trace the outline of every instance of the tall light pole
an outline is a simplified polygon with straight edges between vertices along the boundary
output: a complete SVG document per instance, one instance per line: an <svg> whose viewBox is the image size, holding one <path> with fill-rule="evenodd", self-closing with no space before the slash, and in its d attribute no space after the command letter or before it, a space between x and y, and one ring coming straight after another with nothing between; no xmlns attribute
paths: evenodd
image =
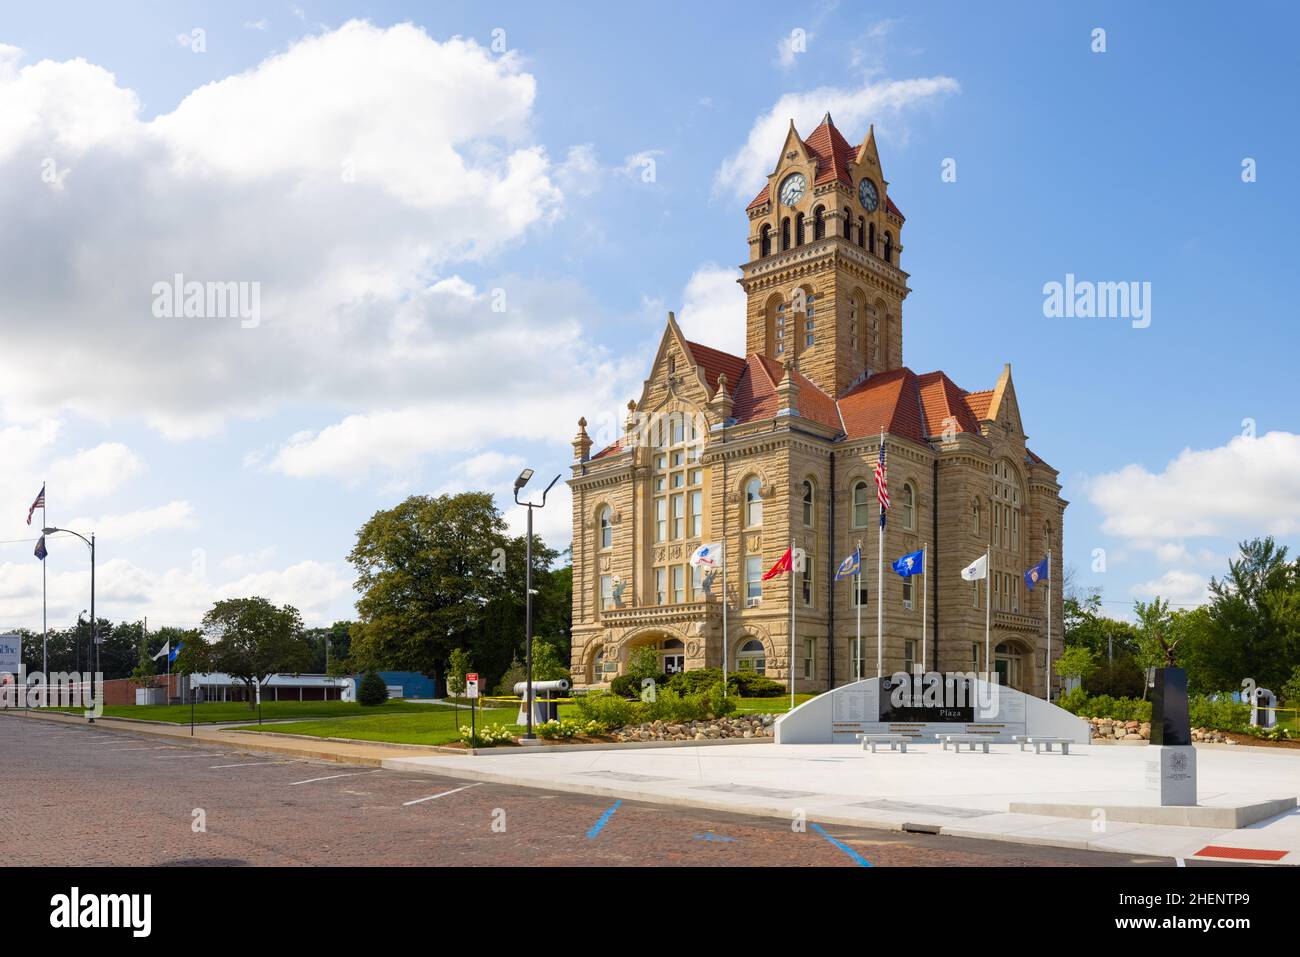
<svg viewBox="0 0 1300 957"><path fill-rule="evenodd" d="M71 530L54 527L47 527L42 529L42 534L46 536L61 532L74 535L82 540L89 547L91 563L91 580L90 627L91 638L95 656L94 671L91 678L91 686L93 690L94 673L99 673L99 641L96 634L97 626L95 611L95 536L93 532L89 539L77 532ZM90 724L95 722L93 716L88 719Z"/></svg>
<svg viewBox="0 0 1300 957"><path fill-rule="evenodd" d="M533 470L524 468L514 483L514 501L527 509L526 546L526 694L525 700L526 714L526 730L523 741L536 741L533 729L533 664L532 641L532 569L533 509L544 507L547 495L560 477L558 473L544 491L540 503L523 502L519 501L519 492L527 484L534 474Z"/></svg>

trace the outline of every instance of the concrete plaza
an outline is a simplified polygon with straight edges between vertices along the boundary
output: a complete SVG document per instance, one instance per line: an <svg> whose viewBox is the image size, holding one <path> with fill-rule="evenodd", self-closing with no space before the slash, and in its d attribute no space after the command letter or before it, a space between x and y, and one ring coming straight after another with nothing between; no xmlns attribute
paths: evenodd
<svg viewBox="0 0 1300 957"><path fill-rule="evenodd" d="M411 756L385 759L383 767L587 794L790 819L801 813L809 821L876 828L935 830L945 835L1175 857L1300 864L1300 811L1290 810L1246 827L1230 828L1159 824L1010 812L1011 804L1062 804L1101 807L1152 805L1155 799L1145 785L1149 749L1143 746L1094 745L1073 747L1069 755L1023 752L1011 744L994 744L990 753L942 751L938 744L912 746L906 754L882 750L873 754L849 745L798 745L748 744L636 750L556 750L545 753L511 753L509 749L473 756ZM1197 748L1199 804L1218 807L1294 798L1300 795L1300 752L1240 746Z"/></svg>

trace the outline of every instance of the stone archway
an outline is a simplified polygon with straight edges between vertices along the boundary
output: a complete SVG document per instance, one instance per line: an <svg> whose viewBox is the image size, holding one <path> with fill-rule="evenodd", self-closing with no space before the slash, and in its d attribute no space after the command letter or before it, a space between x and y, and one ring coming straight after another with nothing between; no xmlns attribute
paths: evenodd
<svg viewBox="0 0 1300 957"><path fill-rule="evenodd" d="M1007 637L997 641L993 648L993 667L1000 684L1018 690L1025 691L1034 684L1032 649L1020 639Z"/></svg>

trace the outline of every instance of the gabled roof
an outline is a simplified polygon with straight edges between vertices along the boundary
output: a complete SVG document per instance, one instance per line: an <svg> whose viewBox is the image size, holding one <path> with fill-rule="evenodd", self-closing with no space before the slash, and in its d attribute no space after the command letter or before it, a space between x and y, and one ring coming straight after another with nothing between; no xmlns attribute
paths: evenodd
<svg viewBox="0 0 1300 957"><path fill-rule="evenodd" d="M992 389L965 393L965 401L978 421L987 419L994 392Z"/></svg>
<svg viewBox="0 0 1300 957"><path fill-rule="evenodd" d="M717 391L719 373L726 373L729 393L734 391L744 371L746 363L744 359L705 345L688 341L687 344L694 361L703 371L709 388L713 393Z"/></svg>
<svg viewBox="0 0 1300 957"><path fill-rule="evenodd" d="M785 374L783 367L769 358L751 353L745 361L745 369L733 394L734 403L732 414L738 423L770 418L780 413L776 392L777 386ZM796 369L793 376L798 389L799 416L839 431L841 426L836 401Z"/></svg>
<svg viewBox="0 0 1300 957"><path fill-rule="evenodd" d="M843 417L847 438L854 439L876 435L883 431L921 443L925 442L922 411L916 375L909 369L902 368L870 376L852 389L840 399L838 404Z"/></svg>
<svg viewBox="0 0 1300 957"><path fill-rule="evenodd" d="M846 141L827 112L821 123L807 138L801 140L806 149L817 159L817 172L813 185L817 186L826 183L838 181L852 187L854 183L850 168L857 156L857 150ZM747 207L747 212L770 201L770 185L765 185ZM885 199L886 209L900 219L906 219L886 193Z"/></svg>
<svg viewBox="0 0 1300 957"><path fill-rule="evenodd" d="M954 431L978 434L980 430L977 417L966 401L966 394L941 370L917 376L927 433L930 437L944 435L946 422L951 421L954 426Z"/></svg>

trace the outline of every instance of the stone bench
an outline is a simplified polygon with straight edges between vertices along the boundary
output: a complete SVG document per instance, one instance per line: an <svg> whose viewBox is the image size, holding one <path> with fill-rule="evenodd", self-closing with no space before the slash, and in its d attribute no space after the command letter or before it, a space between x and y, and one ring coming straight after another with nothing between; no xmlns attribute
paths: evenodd
<svg viewBox="0 0 1300 957"><path fill-rule="evenodd" d="M884 744L889 744L891 750L897 750L901 753L906 753L909 740L908 736L897 734L857 734L855 737L862 742L863 751L869 749L872 753L876 752L877 745Z"/></svg>
<svg viewBox="0 0 1300 957"><path fill-rule="evenodd" d="M1046 751L1051 753L1054 745L1059 745L1063 754L1068 756L1071 739L1058 737L1031 735L1018 735L1013 737L1013 742L1018 744L1020 750L1024 752L1026 744L1033 745L1035 754L1041 753L1041 749L1045 747Z"/></svg>
<svg viewBox="0 0 1300 957"><path fill-rule="evenodd" d="M974 751L977 745L981 747L982 752L988 754L990 741L989 736L977 735L942 734L938 736L942 744L942 749L946 751L949 745L953 745L954 752L960 752L962 744L969 745L970 750Z"/></svg>

